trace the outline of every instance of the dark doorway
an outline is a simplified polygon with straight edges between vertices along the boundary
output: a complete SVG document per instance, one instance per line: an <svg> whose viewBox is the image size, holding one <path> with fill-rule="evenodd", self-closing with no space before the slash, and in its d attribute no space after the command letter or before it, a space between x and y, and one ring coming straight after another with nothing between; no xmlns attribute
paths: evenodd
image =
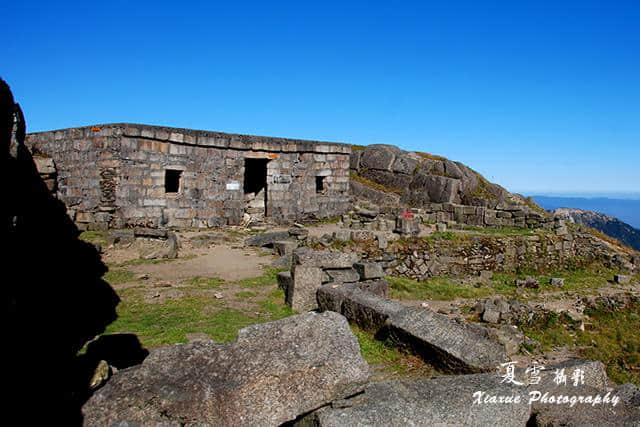
<svg viewBox="0 0 640 427"><path fill-rule="evenodd" d="M267 159L263 159L245 158L244 188L245 200L245 212L251 216L255 220L260 220L267 214L266 210L267 200L267 163L271 160Z"/></svg>

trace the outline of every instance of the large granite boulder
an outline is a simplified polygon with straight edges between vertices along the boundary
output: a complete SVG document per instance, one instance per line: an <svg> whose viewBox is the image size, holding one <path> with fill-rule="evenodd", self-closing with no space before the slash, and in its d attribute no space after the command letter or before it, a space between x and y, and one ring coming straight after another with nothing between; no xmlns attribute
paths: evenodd
<svg viewBox="0 0 640 427"><path fill-rule="evenodd" d="M388 204L399 196L401 202L413 206L419 207L432 203L451 203L482 206L494 208L498 204L506 199L519 200L515 195L511 195L503 187L490 183L464 164L436 156L404 151L393 145L368 145L361 150L353 150L351 157L350 168L359 175L389 190L386 194L393 194L392 199L383 196L379 188L366 189L366 183L351 184L355 195L379 203Z"/></svg>
<svg viewBox="0 0 640 427"><path fill-rule="evenodd" d="M230 344L217 344L211 341L202 341L160 348L152 352L141 365L117 372L107 384L93 395L83 408L84 425L186 425L237 426L277 426L337 399L345 398L361 391L368 378L369 370L367 363L362 359L357 341L344 317L332 312L297 315L277 321L248 327L239 331L237 342Z"/></svg>

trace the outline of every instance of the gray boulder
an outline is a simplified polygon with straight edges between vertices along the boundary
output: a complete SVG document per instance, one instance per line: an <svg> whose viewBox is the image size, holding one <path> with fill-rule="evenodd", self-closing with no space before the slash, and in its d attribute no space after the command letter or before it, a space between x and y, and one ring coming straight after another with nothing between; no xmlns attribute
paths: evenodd
<svg viewBox="0 0 640 427"><path fill-rule="evenodd" d="M322 314L310 313L241 329L236 342L231 344L217 344L211 341L202 341L160 348L152 352L142 364L120 371L88 400L82 409L85 425L193 425L230 426L277 426L335 400L347 397L362 390L369 374L368 366L361 356L358 343L345 318L335 313L327 312Z"/></svg>

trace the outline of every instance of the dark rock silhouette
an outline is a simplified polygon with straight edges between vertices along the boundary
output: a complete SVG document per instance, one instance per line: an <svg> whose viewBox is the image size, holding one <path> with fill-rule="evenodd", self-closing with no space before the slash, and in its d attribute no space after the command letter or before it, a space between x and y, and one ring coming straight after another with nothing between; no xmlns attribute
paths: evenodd
<svg viewBox="0 0 640 427"><path fill-rule="evenodd" d="M81 424L80 406L88 397L88 383L98 360L103 358L96 351L80 359L76 356L85 343L104 331L105 327L116 318L115 308L119 301L115 292L101 277L107 270L94 246L78 239L79 231L67 215L65 206L50 193L37 171L31 154L24 144L26 126L20 107L14 101L10 88L4 80L0 79L0 143L2 147L2 181L5 185L4 200L1 206L3 225L0 240L4 246L5 268L2 289L2 320L7 334L4 338L6 358L4 384L8 397L6 417L11 421L22 422L40 419L49 423L60 421L66 425ZM20 409L26 406L32 410L26 412Z"/></svg>

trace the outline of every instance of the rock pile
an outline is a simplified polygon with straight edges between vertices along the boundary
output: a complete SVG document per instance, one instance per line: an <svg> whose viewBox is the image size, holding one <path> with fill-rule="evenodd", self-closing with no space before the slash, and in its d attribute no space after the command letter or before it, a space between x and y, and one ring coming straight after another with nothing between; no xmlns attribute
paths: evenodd
<svg viewBox="0 0 640 427"><path fill-rule="evenodd" d="M374 263L360 263L357 255L353 253L325 251L317 251L304 247L293 250L293 264L289 272L278 273L278 284L285 292L286 303L295 310L300 311L314 310L318 308L316 292L319 288L327 286L336 287L343 286L347 284L356 284L359 288L373 293L377 295L386 296L388 287L387 282L383 279L384 273L382 267Z"/></svg>

